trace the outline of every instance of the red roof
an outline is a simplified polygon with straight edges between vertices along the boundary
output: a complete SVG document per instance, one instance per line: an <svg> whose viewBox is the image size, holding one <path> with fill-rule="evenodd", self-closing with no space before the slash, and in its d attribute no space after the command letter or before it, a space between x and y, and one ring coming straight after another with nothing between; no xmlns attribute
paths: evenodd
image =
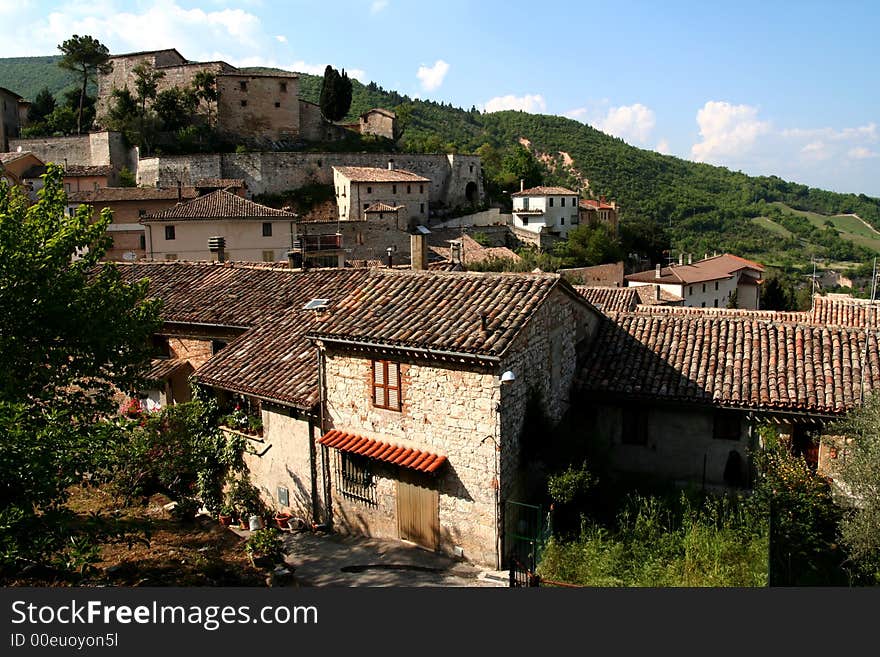
<svg viewBox="0 0 880 657"><path fill-rule="evenodd" d="M377 460L427 473L433 473L439 470L447 460L446 456L437 455L432 453L396 445L336 430L330 430L319 439L319 443L342 451L357 454Z"/></svg>

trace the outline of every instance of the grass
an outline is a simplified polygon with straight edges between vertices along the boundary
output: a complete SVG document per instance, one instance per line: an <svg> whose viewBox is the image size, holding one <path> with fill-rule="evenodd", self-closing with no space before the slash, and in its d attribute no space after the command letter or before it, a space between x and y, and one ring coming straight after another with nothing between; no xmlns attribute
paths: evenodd
<svg viewBox="0 0 880 657"><path fill-rule="evenodd" d="M794 236L789 230L771 220L767 217L760 216L752 218L752 221L758 225L774 233L786 238L790 238Z"/></svg>
<svg viewBox="0 0 880 657"><path fill-rule="evenodd" d="M781 202L770 203L779 208L784 212L804 217L813 225L821 229L825 227L826 222L830 221L834 228L840 233L841 237L856 244L880 253L880 234L873 231L856 217L849 215L839 215L829 216L807 211L796 210ZM785 229L766 218L756 218L765 220L783 230ZM753 220L766 228L774 230L764 222Z"/></svg>

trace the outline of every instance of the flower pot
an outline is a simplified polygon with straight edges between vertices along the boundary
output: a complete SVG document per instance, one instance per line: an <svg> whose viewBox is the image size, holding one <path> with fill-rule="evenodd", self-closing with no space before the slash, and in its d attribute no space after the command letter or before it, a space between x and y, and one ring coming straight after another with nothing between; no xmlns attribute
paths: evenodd
<svg viewBox="0 0 880 657"><path fill-rule="evenodd" d="M264 527L263 519L258 515L251 515L248 520L249 530L253 531L265 528Z"/></svg>
<svg viewBox="0 0 880 657"><path fill-rule="evenodd" d="M218 520L221 526L228 527L232 524L232 516L228 515L221 514L218 516Z"/></svg>
<svg viewBox="0 0 880 657"><path fill-rule="evenodd" d="M248 518L244 516L239 519L239 525L242 530L247 530L249 529L249 525Z"/></svg>
<svg viewBox="0 0 880 657"><path fill-rule="evenodd" d="M289 521L292 515L288 513L279 513L275 515L275 520L276 524L279 529L289 529Z"/></svg>

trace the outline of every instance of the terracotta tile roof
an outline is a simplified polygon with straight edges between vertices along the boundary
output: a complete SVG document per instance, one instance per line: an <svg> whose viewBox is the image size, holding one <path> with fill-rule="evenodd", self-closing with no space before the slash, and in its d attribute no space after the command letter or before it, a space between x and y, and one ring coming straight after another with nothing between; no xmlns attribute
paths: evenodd
<svg viewBox="0 0 880 657"><path fill-rule="evenodd" d="M579 199L579 206L589 210L604 209L616 209L614 205L602 201L590 199Z"/></svg>
<svg viewBox="0 0 880 657"><path fill-rule="evenodd" d="M317 441L323 445L345 452L361 455L376 460L425 473L436 473L447 461L447 457L429 452L401 446L331 429Z"/></svg>
<svg viewBox="0 0 880 657"><path fill-rule="evenodd" d="M21 100L23 99L23 97L16 93L4 87L0 87L0 92L8 94L12 96L16 99Z"/></svg>
<svg viewBox="0 0 880 657"><path fill-rule="evenodd" d="M143 187L109 187L68 193L68 202L77 203L99 203L133 201L163 200L172 201L177 200L179 192L183 198L192 198L196 196L195 190L187 187L181 188L180 193L177 187L169 188Z"/></svg>
<svg viewBox="0 0 880 657"><path fill-rule="evenodd" d="M141 219L141 223L169 221L203 220L232 218L239 219L296 218L296 214L258 204L224 190L219 190L149 215Z"/></svg>
<svg viewBox="0 0 880 657"><path fill-rule="evenodd" d="M556 274L519 274L381 270L373 269L354 293L339 298L323 315L321 323L308 334L328 342L336 341L424 351L439 351L493 358L502 355L513 339L554 288L564 289L575 298L584 299ZM483 331L481 315L485 316L487 330Z"/></svg>
<svg viewBox="0 0 880 657"><path fill-rule="evenodd" d="M675 306L671 305L641 304L636 308L637 312L655 315L673 315L687 317L710 317L759 319L789 323L812 323L808 312L792 311L734 309L707 307ZM640 286L653 291L653 286Z"/></svg>
<svg viewBox="0 0 880 657"><path fill-rule="evenodd" d="M459 241L462 245L462 261L465 266L483 262L494 259L503 259L519 262L523 259L508 247L485 247L471 237L454 230L433 231L427 237L429 244L429 251L436 257L448 261L451 256L452 242Z"/></svg>
<svg viewBox="0 0 880 657"><path fill-rule="evenodd" d="M634 310L639 301L639 296L635 288L624 288L593 286L574 285L574 288L596 308L604 313L628 311Z"/></svg>
<svg viewBox="0 0 880 657"><path fill-rule="evenodd" d="M640 282L653 282L680 285L684 285L727 278L731 277L737 271L748 268L763 272L765 267L757 263L729 254L723 254L698 261L690 265L675 265L661 269L661 278L656 278L656 269L640 272L626 276L626 280Z"/></svg>
<svg viewBox="0 0 880 657"><path fill-rule="evenodd" d="M368 206L363 212L370 213L396 212L406 207L401 205L394 206L381 202L377 202Z"/></svg>
<svg viewBox="0 0 880 657"><path fill-rule="evenodd" d="M660 297L658 301L657 296L657 291L656 286L647 286L644 285L631 288L636 292L639 298L639 303L647 305L674 305L684 303L684 298L674 294L662 288L659 291Z"/></svg>
<svg viewBox="0 0 880 657"><path fill-rule="evenodd" d="M397 116L395 112L382 108L372 108L361 114L360 117L365 117L373 113L377 113L382 114L390 118L396 118Z"/></svg>
<svg viewBox="0 0 880 657"><path fill-rule="evenodd" d="M579 390L588 395L604 394L625 399L699 403L717 406L770 411L796 411L839 415L858 403L863 369L865 373L865 395L880 388L880 354L877 330L869 333L868 360L864 361L866 331L849 328L777 322L747 317L703 316L683 316L674 312L657 314L622 313L602 323L587 363L580 373Z"/></svg>
<svg viewBox="0 0 880 657"><path fill-rule="evenodd" d="M159 382L164 381L181 369L186 368L193 369L188 361L184 359L170 359L152 359L151 366L145 376L148 381Z"/></svg>
<svg viewBox="0 0 880 657"><path fill-rule="evenodd" d="M817 324L836 325L856 327L869 327L876 328L880 323L880 302L871 303L870 300L854 298L848 295L829 294L825 296L813 295L813 309L808 313L812 322Z"/></svg>
<svg viewBox="0 0 880 657"><path fill-rule="evenodd" d="M534 196L567 195L573 195L577 196L578 193L567 188L552 186L538 186L533 188L523 190L511 194L512 197Z"/></svg>
<svg viewBox="0 0 880 657"><path fill-rule="evenodd" d="M109 165L99 165L95 166L85 165L68 165L64 170L64 177L71 177L98 176L110 176L113 172L113 167Z"/></svg>
<svg viewBox="0 0 880 657"><path fill-rule="evenodd" d="M33 153L29 151L23 151L17 152L0 152L0 163L4 164L8 164L16 160L29 155L33 155Z"/></svg>
<svg viewBox="0 0 880 657"><path fill-rule="evenodd" d="M334 166L333 170L338 172L353 182L416 182L431 183L430 179L421 176L408 170L366 167L342 166Z"/></svg>

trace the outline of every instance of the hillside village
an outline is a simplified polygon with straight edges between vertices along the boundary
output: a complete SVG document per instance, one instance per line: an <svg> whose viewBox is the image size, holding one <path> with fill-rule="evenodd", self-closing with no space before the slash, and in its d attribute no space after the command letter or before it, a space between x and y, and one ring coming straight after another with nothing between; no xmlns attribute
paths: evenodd
<svg viewBox="0 0 880 657"><path fill-rule="evenodd" d="M108 72L98 74L94 130L77 136L24 138L29 101L0 87L0 179L37 204L50 167L58 166L68 214L113 212L102 267L116 266L125 282L148 281L148 296L162 302L145 383L127 394L120 408L153 413L208 397L220 408L222 431L243 440L248 477L266 508L309 527L407 542L496 571L522 569L532 577L540 565L534 543L546 539L545 517L520 532L525 510L544 502L548 466L564 436L584 458L604 454L612 472L718 493L751 491L761 479L758 454L767 446L768 428L843 500L848 490L835 474L847 447L833 424L880 389L880 332L873 302L844 295L813 295L809 311L770 310L761 305L767 266L733 253L680 254L661 262L646 258L546 271L530 267L584 226L599 226L615 237L628 210L608 194L520 180L509 192L509 208L491 200L480 155L308 149L356 137L394 141L400 132L394 110L377 106L354 123L330 122L319 106L299 98L298 75L246 72L223 62L192 62L175 49L110 55ZM200 101L195 114L241 148L234 152L148 153L106 125L117 90L132 87L142 64L162 74L155 92L213 77L216 99ZM290 200L302 189L323 189L323 199L304 211Z"/></svg>

